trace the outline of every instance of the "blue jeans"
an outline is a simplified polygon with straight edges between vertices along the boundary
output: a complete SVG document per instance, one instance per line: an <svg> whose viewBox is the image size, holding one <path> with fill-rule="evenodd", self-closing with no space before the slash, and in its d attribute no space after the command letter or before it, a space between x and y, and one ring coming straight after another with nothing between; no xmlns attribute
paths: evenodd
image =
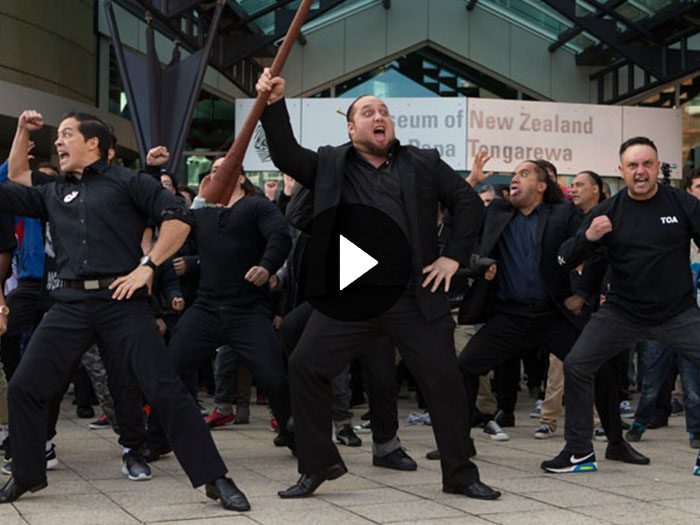
<svg viewBox="0 0 700 525"><path fill-rule="evenodd" d="M674 365L680 373L684 399L686 422L686 431L693 433L700 433L700 371L698 367L678 354L662 343L650 340L638 343L639 357L644 363L645 370L639 402L635 414L635 420L645 425L650 422L654 410L655 402L664 381Z"/></svg>

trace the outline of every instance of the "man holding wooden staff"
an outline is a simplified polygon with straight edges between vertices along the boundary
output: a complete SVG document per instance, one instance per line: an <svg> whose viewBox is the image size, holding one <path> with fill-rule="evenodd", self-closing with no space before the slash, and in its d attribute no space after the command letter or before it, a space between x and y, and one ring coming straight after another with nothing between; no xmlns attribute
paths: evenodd
<svg viewBox="0 0 700 525"><path fill-rule="evenodd" d="M384 311L360 320L345 320L339 315L315 310L289 363L300 477L297 484L278 494L283 498L309 497L324 481L338 478L348 472L331 438L330 380L377 336L388 334L412 370L427 401L442 462L443 491L483 499L497 499L501 494L480 482L478 469L469 459L474 447L467 438L469 418L464 388L456 362L453 340L454 325L445 293L459 265L467 264L482 221L483 207L477 194L433 151L400 145L395 137L393 124L384 101L369 95L354 100L347 113L347 127L351 142L338 147L324 147L315 152L301 147L294 138L284 100L284 80L265 70L257 83L258 94L269 97L262 119L272 159L277 168L314 191L315 214L331 211L336 221L347 224L371 222L361 213L350 218L332 209L348 205L386 216L397 225L398 236L385 236L385 244L393 244L403 233L410 251L406 250L407 281ZM439 202L448 208L454 220L450 239L441 257L438 253L436 216ZM327 267L325 280L312 272L315 289L326 288L319 301L339 295L326 284L332 281L333 263L311 260L310 268ZM398 288L397 282L380 283L382 272L376 272L370 287L380 301L383 289L390 293ZM335 237L315 253L332 254L338 241ZM362 307L372 311L372 303L347 305L362 319ZM381 228L372 226L370 234L382 236Z"/></svg>

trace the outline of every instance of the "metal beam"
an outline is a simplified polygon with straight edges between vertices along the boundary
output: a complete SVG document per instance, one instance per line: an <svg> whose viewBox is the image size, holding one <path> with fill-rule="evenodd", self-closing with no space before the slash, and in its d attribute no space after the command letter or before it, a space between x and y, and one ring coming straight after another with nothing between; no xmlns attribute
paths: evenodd
<svg viewBox="0 0 700 525"><path fill-rule="evenodd" d="M218 56L223 67L231 67L247 57L254 55L284 37L294 15L293 11L283 10L275 11L275 31L274 35L257 36L241 40L242 34L236 34L222 35L218 45ZM324 14L328 11L344 2L346 0L321 0L319 7L310 11L306 19L307 23Z"/></svg>
<svg viewBox="0 0 700 525"><path fill-rule="evenodd" d="M598 104L614 104L646 92L654 88L662 86L691 74L694 71L700 70L700 51L688 50L686 45L679 50L667 48L666 59L667 74L662 77L653 77L646 72L640 87L635 87L634 66L631 62L626 60L614 64L595 73L590 76L590 80L596 80L598 84ZM607 79L611 79L612 84L620 76L620 72L626 69L627 78L627 89L621 92L619 84L617 91L607 98L604 95L604 87Z"/></svg>
<svg viewBox="0 0 700 525"><path fill-rule="evenodd" d="M700 19L700 4L692 2L683 2L678 4L668 6L660 11L654 16L644 21L643 26L649 31L659 32L663 33L664 26L668 24L674 27L680 22L682 22L695 12ZM588 48L582 52L577 57L577 64L582 65L601 65L601 58L605 61L605 55L608 50L602 45L597 45ZM629 29L619 34L619 40L624 43L631 43L638 35L634 30ZM696 27L700 21L692 19L687 20L689 26ZM608 63L602 65L608 65Z"/></svg>
<svg viewBox="0 0 700 525"><path fill-rule="evenodd" d="M572 28L566 30L559 34L556 41L549 46L548 49L552 53L584 31L580 26L577 25ZM614 0L605 4L612 9L614 9L625 3L628 0ZM600 11L595 15L597 18L601 18L605 15Z"/></svg>
<svg viewBox="0 0 700 525"><path fill-rule="evenodd" d="M652 75L658 77L665 76L661 66L662 58L662 51L660 47L647 45L632 45L624 43L620 40L614 21L593 17L579 17L576 13L576 0L542 0L548 5L579 26L625 58L636 64Z"/></svg>
<svg viewBox="0 0 700 525"><path fill-rule="evenodd" d="M595 7L598 11L603 13L620 22L629 28L653 42L656 40L649 31L640 25L619 14L615 9L612 9L606 5L596 0L584 0Z"/></svg>

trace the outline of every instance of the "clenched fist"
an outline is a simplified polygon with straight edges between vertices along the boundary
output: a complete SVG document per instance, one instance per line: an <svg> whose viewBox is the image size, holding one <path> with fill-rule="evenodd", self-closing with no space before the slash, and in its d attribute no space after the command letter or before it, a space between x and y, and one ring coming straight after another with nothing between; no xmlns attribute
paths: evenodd
<svg viewBox="0 0 700 525"><path fill-rule="evenodd" d="M284 95L285 82L282 77L272 77L269 68L264 68L263 72L260 76L256 85L256 91L259 93L269 93L268 105L271 105L281 99Z"/></svg>
<svg viewBox="0 0 700 525"><path fill-rule="evenodd" d="M267 283L270 277L269 271L265 268L261 266L252 266L249 270L244 277L247 281L259 287Z"/></svg>
<svg viewBox="0 0 700 525"><path fill-rule="evenodd" d="M150 149L147 154L146 164L149 166L160 166L166 163L169 159L170 154L166 146L157 146Z"/></svg>
<svg viewBox="0 0 700 525"><path fill-rule="evenodd" d="M24 110L21 114L18 120L18 127L26 130L30 132L36 131L42 128L44 124L43 116L38 112L34 110Z"/></svg>
<svg viewBox="0 0 700 525"><path fill-rule="evenodd" d="M599 240L613 229L610 219L605 214L594 218L587 230L586 229L585 236L589 242L595 242Z"/></svg>

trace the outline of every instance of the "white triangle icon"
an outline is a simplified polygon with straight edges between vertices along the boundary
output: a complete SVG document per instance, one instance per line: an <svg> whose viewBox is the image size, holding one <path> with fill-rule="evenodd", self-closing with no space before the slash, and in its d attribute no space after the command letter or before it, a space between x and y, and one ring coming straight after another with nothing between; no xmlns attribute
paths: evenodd
<svg viewBox="0 0 700 525"><path fill-rule="evenodd" d="M339 289L342 290L373 268L378 265L378 261L369 255L343 236L339 235L340 245L339 280Z"/></svg>

